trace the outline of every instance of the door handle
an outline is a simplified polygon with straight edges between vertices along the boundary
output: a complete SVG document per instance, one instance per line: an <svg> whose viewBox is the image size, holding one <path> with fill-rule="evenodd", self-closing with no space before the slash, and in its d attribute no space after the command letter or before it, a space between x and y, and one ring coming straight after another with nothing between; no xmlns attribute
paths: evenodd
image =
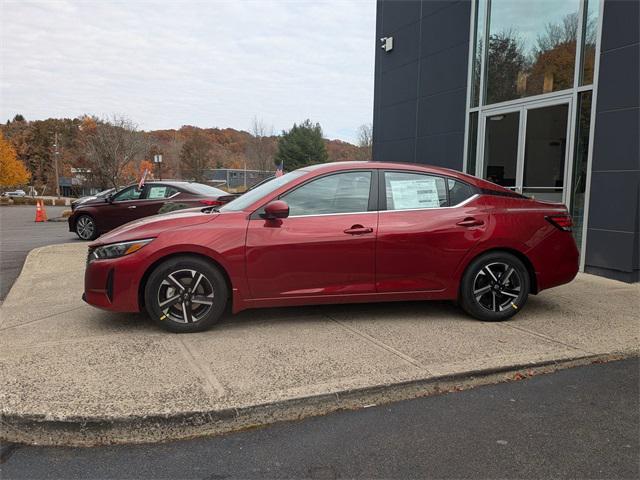
<svg viewBox="0 0 640 480"><path fill-rule="evenodd" d="M463 220L457 223L458 226L467 227L471 227L484 225L484 221L472 217L468 217Z"/></svg>
<svg viewBox="0 0 640 480"><path fill-rule="evenodd" d="M361 225L357 224L358 225L353 225L352 227L345 230L344 229L344 233L353 235L357 235L371 233L373 232L373 228L369 227L365 227Z"/></svg>
<svg viewBox="0 0 640 480"><path fill-rule="evenodd" d="M138 208L134 205L130 206L128 206L128 209L133 209Z"/></svg>

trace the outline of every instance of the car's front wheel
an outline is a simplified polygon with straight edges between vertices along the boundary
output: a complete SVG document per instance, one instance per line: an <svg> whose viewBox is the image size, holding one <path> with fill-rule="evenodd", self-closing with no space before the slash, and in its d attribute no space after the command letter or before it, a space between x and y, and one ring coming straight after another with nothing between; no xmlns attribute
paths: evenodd
<svg viewBox="0 0 640 480"><path fill-rule="evenodd" d="M219 320L226 307L228 296L228 289L225 279L219 269L203 258L192 256L181 256L171 258L157 266L150 275L146 284L144 293L146 310L154 321L167 330L178 333L195 332L204 330L209 328Z"/></svg>
<svg viewBox="0 0 640 480"><path fill-rule="evenodd" d="M77 219L75 227L75 231L79 238L86 241L94 240L98 236L97 231L97 227L94 218L88 215L82 215Z"/></svg>
<svg viewBox="0 0 640 480"><path fill-rule="evenodd" d="M527 268L519 258L507 252L490 252L475 259L468 267L463 276L460 291L460 304L467 313L480 320L487 321L500 321L507 320L523 308L527 300L530 289L530 278Z"/></svg>

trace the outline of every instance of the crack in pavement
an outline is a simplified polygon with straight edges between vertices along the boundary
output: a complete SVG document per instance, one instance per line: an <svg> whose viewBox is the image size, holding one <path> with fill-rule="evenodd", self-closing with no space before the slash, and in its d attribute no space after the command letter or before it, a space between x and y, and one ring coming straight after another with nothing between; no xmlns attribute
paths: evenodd
<svg viewBox="0 0 640 480"><path fill-rule="evenodd" d="M374 337L351 327L327 314L325 314L326 317L352 333L357 335L384 350L402 359L408 363L423 371L428 375L432 375L432 372L418 361L400 351L397 350Z"/></svg>

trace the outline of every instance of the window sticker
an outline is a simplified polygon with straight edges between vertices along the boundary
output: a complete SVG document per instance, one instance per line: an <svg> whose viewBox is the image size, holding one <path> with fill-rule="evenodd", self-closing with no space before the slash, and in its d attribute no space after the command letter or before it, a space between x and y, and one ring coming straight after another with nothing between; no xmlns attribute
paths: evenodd
<svg viewBox="0 0 640 480"><path fill-rule="evenodd" d="M406 180L390 180L390 184L394 208L395 209L432 208L436 208L440 206L440 202L436 185L436 178L425 178L424 179Z"/></svg>
<svg viewBox="0 0 640 480"><path fill-rule="evenodd" d="M164 198L166 193L167 187L154 187L150 189L149 195L149 199L151 199Z"/></svg>

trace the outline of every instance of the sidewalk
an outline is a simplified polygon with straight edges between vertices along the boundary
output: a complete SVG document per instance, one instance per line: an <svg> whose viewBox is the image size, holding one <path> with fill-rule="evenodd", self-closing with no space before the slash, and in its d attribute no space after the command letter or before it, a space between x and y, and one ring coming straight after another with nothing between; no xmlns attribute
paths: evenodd
<svg viewBox="0 0 640 480"><path fill-rule="evenodd" d="M572 284L531 296L526 308L510 322L496 324L473 321L450 303L397 303L257 310L230 316L209 332L187 335L173 335L156 328L144 315L125 315L99 311L81 302L86 244L66 244L35 249L28 257L22 273L0 309L0 397L3 419L2 437L6 440L32 443L82 445L167 440L239 429L274 421L299 418L331 411L510 379L530 371L537 372L619 356L636 355L640 349L640 287L582 274Z"/></svg>

